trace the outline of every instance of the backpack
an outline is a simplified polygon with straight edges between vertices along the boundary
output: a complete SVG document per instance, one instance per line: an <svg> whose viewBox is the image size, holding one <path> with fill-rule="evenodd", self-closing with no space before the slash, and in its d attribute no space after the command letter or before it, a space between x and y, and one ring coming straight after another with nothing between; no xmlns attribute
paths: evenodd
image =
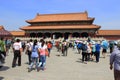
<svg viewBox="0 0 120 80"><path fill-rule="evenodd" d="M82 46L82 51L87 51L87 47L84 43Z"/></svg>
<svg viewBox="0 0 120 80"><path fill-rule="evenodd" d="M80 42L77 46L78 49L81 49L82 45Z"/></svg>

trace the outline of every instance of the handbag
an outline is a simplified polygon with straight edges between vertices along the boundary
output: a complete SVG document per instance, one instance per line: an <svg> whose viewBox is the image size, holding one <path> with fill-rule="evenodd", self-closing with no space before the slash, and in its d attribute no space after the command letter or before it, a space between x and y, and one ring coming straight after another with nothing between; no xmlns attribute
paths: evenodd
<svg viewBox="0 0 120 80"><path fill-rule="evenodd" d="M45 55L48 56L49 56L49 54L48 50L45 50Z"/></svg>

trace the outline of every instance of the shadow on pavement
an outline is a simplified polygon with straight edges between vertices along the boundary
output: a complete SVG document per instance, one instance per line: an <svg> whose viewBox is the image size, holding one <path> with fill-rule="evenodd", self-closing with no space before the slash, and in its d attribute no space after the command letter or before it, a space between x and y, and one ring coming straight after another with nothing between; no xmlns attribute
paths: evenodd
<svg viewBox="0 0 120 80"><path fill-rule="evenodd" d="M23 63L29 65L29 63L27 62Z"/></svg>
<svg viewBox="0 0 120 80"><path fill-rule="evenodd" d="M4 78L5 77L1 77L0 75L0 80L3 80Z"/></svg>
<svg viewBox="0 0 120 80"><path fill-rule="evenodd" d="M0 68L0 71L5 71L5 70L8 70L10 68L6 66L3 66L2 68ZM0 78L2 78L0 77ZM1 79L0 80L1 80Z"/></svg>
<svg viewBox="0 0 120 80"><path fill-rule="evenodd" d="M82 63L83 63L81 58L77 58L79 59L75 62Z"/></svg>

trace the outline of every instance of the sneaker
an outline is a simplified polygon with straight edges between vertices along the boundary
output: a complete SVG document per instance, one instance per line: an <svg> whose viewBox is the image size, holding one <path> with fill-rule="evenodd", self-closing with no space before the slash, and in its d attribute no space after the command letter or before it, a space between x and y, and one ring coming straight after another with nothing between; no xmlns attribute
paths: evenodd
<svg viewBox="0 0 120 80"><path fill-rule="evenodd" d="M41 68L42 71L46 70L46 68Z"/></svg>
<svg viewBox="0 0 120 80"><path fill-rule="evenodd" d="M12 65L12 68L17 67L14 65Z"/></svg>
<svg viewBox="0 0 120 80"><path fill-rule="evenodd" d="M20 66L22 65L17 65Z"/></svg>
<svg viewBox="0 0 120 80"><path fill-rule="evenodd" d="M40 70L40 68L37 68L37 72L41 71Z"/></svg>
<svg viewBox="0 0 120 80"><path fill-rule="evenodd" d="M87 62L84 62L84 64L87 64Z"/></svg>

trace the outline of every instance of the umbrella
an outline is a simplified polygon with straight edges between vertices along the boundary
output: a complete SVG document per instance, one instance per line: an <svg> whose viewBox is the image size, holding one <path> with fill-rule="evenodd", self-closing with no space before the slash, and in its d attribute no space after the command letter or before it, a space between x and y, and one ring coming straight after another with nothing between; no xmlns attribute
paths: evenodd
<svg viewBox="0 0 120 80"><path fill-rule="evenodd" d="M106 48L104 49L108 48L109 45L107 41L105 40L101 42L103 43L102 44L103 48Z"/></svg>

